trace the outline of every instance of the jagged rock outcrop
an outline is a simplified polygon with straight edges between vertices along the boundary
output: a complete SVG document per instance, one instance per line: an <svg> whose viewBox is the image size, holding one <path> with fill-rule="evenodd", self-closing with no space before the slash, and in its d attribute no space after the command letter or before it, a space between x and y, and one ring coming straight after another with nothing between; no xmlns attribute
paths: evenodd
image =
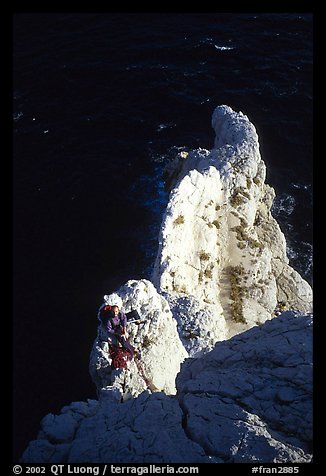
<svg viewBox="0 0 326 476"><path fill-rule="evenodd" d="M202 149L179 155L169 167L167 178L171 190L169 202L162 223L159 240L159 247L152 279L158 290L167 298L174 316L178 322L182 342L191 355L197 355L210 348L216 341L225 339L272 318L273 312L279 301L284 301L288 308L308 312L312 311L312 289L288 263L285 238L270 211L275 194L274 190L265 183L266 167L260 155L258 137L254 126L244 114L234 112L229 106L219 106L214 111L212 123L216 135L214 149L210 151Z"/></svg>
<svg viewBox="0 0 326 476"><path fill-rule="evenodd" d="M126 312L137 310L145 323L141 325L129 324L130 343L140 351L143 369L157 391L150 392L144 379L133 361L126 370L112 371L107 339L100 327L91 352L89 370L98 391L98 400L75 402L63 408L59 415L48 414L42 421L38 438L29 444L22 457L22 463L101 462L138 463L311 462L312 422L312 328L312 289L289 265L284 235L270 213L275 191L265 183L266 167L260 156L257 132L247 117L222 105L214 111L212 123L216 134L214 149L210 151L200 149L177 157L167 174L167 182L171 190L170 199L163 219L152 280L131 280L115 292L103 297L105 302L118 305ZM280 300L293 310L272 319L274 310Z"/></svg>
<svg viewBox="0 0 326 476"><path fill-rule="evenodd" d="M188 355L182 344L177 331L177 326L166 299L158 293L150 281L144 280L131 280L114 293L104 297L106 303L116 304L126 312L137 310L139 314L146 322L140 325L128 324L129 341L141 354L141 363L146 375L157 389L171 395L176 392L175 383L175 378L180 368L180 364ZM130 362L127 370L118 369L112 372L111 365L111 359L108 353L108 340L101 326L99 326L97 337L94 343L90 358L90 372L99 392L107 387L113 386L121 392L121 397L125 399L136 396L146 389L147 385L139 371L134 361Z"/></svg>
<svg viewBox="0 0 326 476"><path fill-rule="evenodd" d="M102 391L99 401L76 402L63 408L59 415L48 414L41 422L41 430L37 439L31 442L23 454L22 461L26 463L96 463L100 462L125 463L216 463L251 462L298 463L311 461L312 423L312 317L287 311L274 319L225 341L217 343L212 351L197 359L190 358L185 361L177 378L178 395L143 392L137 397L120 403L120 392L113 387Z"/></svg>

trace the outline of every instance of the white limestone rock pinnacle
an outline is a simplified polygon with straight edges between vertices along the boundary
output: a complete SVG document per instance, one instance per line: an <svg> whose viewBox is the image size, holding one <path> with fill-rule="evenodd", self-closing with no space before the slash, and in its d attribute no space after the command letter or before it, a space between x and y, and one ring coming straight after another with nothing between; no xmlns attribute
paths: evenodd
<svg viewBox="0 0 326 476"><path fill-rule="evenodd" d="M288 263L285 238L271 212L275 191L265 183L266 167L260 155L258 136L254 126L244 114L234 112L229 106L218 106L213 113L212 124L216 134L214 147L211 151L200 149L178 156L169 168L167 180L171 189L169 201L161 226L158 251L152 279L157 288L167 299L177 321L182 342L192 357L212 348L216 341L225 339L272 318L277 302L284 301L288 309L310 312L312 308L312 291L309 285ZM192 305L184 312L185 302Z"/></svg>

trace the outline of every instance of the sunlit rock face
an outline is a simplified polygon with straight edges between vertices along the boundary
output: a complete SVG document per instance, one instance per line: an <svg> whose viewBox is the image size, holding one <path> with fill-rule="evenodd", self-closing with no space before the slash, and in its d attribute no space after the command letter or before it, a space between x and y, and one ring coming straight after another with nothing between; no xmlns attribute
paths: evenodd
<svg viewBox="0 0 326 476"><path fill-rule="evenodd" d="M274 309L279 301L286 302L286 308L310 312L312 308L312 289L288 263L285 238L271 212L275 191L265 183L266 168L260 154L258 136L254 126L244 114L234 112L229 106L218 106L213 113L212 124L215 131L215 141L213 150L198 149L186 154L180 154L169 167L166 176L171 191L168 205L163 218L159 239L159 247L152 280L159 291L166 297L179 324L179 332L183 342L190 355L197 355L212 347L216 341L225 339L272 318Z"/></svg>

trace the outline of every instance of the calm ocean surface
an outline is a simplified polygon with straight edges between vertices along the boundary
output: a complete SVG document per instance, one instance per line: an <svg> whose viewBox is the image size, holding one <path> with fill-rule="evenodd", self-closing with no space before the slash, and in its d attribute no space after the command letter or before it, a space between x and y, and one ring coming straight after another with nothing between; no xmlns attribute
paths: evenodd
<svg viewBox="0 0 326 476"><path fill-rule="evenodd" d="M95 388L88 373L88 361L97 326L96 313L104 295L115 290L127 280L147 277L156 254L158 230L168 197L164 192L161 178L164 165L179 151L200 147L212 148L214 138L210 117L216 105L225 104L248 115L259 135L262 156L267 166L267 183L275 188L277 196L272 210L287 239L290 264L312 284L312 146L313 142L312 79L313 31L312 14L226 14L212 13L180 14L34 13L14 15L13 58L14 242L14 461L37 434L41 418L73 401L96 397Z"/></svg>

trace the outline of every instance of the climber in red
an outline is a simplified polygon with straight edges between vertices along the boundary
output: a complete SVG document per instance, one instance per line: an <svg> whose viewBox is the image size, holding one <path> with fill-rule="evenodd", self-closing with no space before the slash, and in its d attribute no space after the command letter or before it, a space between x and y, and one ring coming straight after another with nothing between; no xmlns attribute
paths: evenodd
<svg viewBox="0 0 326 476"><path fill-rule="evenodd" d="M117 345L118 341L123 347L129 351L131 356L130 361L134 356L135 350L132 346L127 339L128 335L126 330L127 318L123 311L118 309L120 308L116 305L112 307L113 317L108 319L107 330L112 340L113 345Z"/></svg>
<svg viewBox="0 0 326 476"><path fill-rule="evenodd" d="M153 383L146 375L140 361L140 353L127 341L128 335L126 329L127 322L139 325L145 323L148 319L141 319L137 311L132 311L128 313L128 316L133 315L134 319L127 321L127 317L121 309L120 311L118 305L105 305L103 304L100 309L98 315L98 319L107 332L109 347L109 354L112 360L111 365L111 369L127 369L128 359L130 362L133 358L138 370L146 385L151 391L159 391Z"/></svg>
<svg viewBox="0 0 326 476"><path fill-rule="evenodd" d="M110 348L110 352L112 359L112 366L117 369L121 367L125 368L127 360L132 360L135 354L135 350L127 339L128 335L126 330L127 318L124 312L116 305L111 306L107 305L102 308L100 312L99 318L106 329L108 334L108 341Z"/></svg>

